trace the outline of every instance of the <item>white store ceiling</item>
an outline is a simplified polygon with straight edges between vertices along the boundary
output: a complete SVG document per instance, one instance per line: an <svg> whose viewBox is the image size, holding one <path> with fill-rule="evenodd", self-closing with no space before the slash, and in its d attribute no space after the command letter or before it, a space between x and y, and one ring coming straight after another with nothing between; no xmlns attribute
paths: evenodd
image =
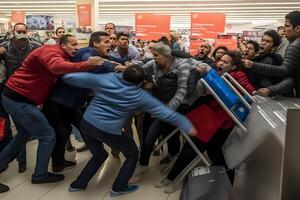
<svg viewBox="0 0 300 200"><path fill-rule="evenodd" d="M153 0L149 1L141 0L95 0L96 9L98 13L98 24L102 24L108 22L113 22L118 25L130 25L134 26L134 13L149 13L166 14L171 15L171 22L172 26L184 27L189 26L190 14L192 12L218 12L225 13L227 18L227 23L245 23L252 22L256 23L260 22L265 23L273 23L279 20L283 20L285 15L292 10L300 10L300 0L288 0L284 1L280 0L264 0L264 2L255 0L190 0L186 1L180 0ZM26 14L49 14L59 16L64 19L76 19L76 0L58 0L54 1L46 0L20 0L16 1L0 0L0 17L9 17L12 10L19 10L26 11Z"/></svg>

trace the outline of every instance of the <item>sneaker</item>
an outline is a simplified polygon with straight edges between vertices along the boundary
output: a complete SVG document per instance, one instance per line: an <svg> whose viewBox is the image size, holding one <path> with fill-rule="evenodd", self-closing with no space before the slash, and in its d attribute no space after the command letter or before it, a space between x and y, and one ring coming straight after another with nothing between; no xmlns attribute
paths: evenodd
<svg viewBox="0 0 300 200"><path fill-rule="evenodd" d="M76 181L73 181L70 185L68 191L70 192L85 191L86 189L86 187L80 187L76 186Z"/></svg>
<svg viewBox="0 0 300 200"><path fill-rule="evenodd" d="M27 169L27 168L26 164L22 163L19 162L18 165L18 172L20 173L24 173Z"/></svg>
<svg viewBox="0 0 300 200"><path fill-rule="evenodd" d="M166 178L164 178L164 179L159 182L160 183L155 184L155 187L158 188L162 188L168 186L170 184L171 184L172 181Z"/></svg>
<svg viewBox="0 0 300 200"><path fill-rule="evenodd" d="M36 184L49 183L61 181L65 178L64 175L60 174L56 174L50 173L48 171L48 175L46 177L40 178L33 178L32 176L31 182L32 184Z"/></svg>
<svg viewBox="0 0 300 200"><path fill-rule="evenodd" d="M141 174L137 174L133 176L129 181L130 184L136 184L141 182L143 178L143 175Z"/></svg>
<svg viewBox="0 0 300 200"><path fill-rule="evenodd" d="M179 190L180 188L181 190L182 184L182 183L175 185L172 183L170 184L164 189L164 193L169 194L171 194Z"/></svg>
<svg viewBox="0 0 300 200"><path fill-rule="evenodd" d="M64 169L68 169L72 168L76 166L76 162L69 161L65 160L63 165L57 166L52 166L52 168L53 172L57 173L63 171Z"/></svg>
<svg viewBox="0 0 300 200"><path fill-rule="evenodd" d="M138 165L135 170L134 175L142 174L148 171L149 171L149 166L148 165L146 166Z"/></svg>
<svg viewBox="0 0 300 200"><path fill-rule="evenodd" d="M0 184L0 193L3 193L9 191L9 187L8 186L1 183Z"/></svg>
<svg viewBox="0 0 300 200"><path fill-rule="evenodd" d="M127 188L126 188L122 190L115 191L112 189L110 193L111 198L112 197L115 197L126 194L134 192L138 190L138 185L127 185Z"/></svg>

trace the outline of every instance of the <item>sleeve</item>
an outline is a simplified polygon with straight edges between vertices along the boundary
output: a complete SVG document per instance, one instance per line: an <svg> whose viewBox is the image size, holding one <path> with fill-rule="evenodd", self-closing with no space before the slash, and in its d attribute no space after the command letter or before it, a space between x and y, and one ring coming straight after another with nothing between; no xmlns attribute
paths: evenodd
<svg viewBox="0 0 300 200"><path fill-rule="evenodd" d="M295 86L295 82L293 77L288 77L290 78L287 78L276 84L269 86L268 88L270 91L270 96L273 96L282 94L290 92L294 87Z"/></svg>
<svg viewBox="0 0 300 200"><path fill-rule="evenodd" d="M142 101L140 106L142 111L148 112L153 115L153 117L157 118L181 129L183 132L188 133L192 127L192 125L190 121L184 116L183 115L172 110L166 106L158 100L150 95L150 94L144 91L142 92L145 92L144 98L142 98Z"/></svg>
<svg viewBox="0 0 300 200"><path fill-rule="evenodd" d="M99 79L99 75L95 74L94 74L83 72L79 73L70 73L63 76L61 80L65 83L76 87L91 89L93 90L95 87L97 79Z"/></svg>
<svg viewBox="0 0 300 200"><path fill-rule="evenodd" d="M177 89L175 94L168 104L171 109L175 110L181 105L187 94L188 88L188 79L190 74L190 70L188 64L186 63L179 63L179 70L177 78Z"/></svg>
<svg viewBox="0 0 300 200"><path fill-rule="evenodd" d="M60 75L73 72L79 72L88 71L95 68L95 66L91 65L86 61L79 62L73 63L64 59L62 56L54 52L53 53L49 53L46 57L40 57L40 62L51 72L55 74Z"/></svg>
<svg viewBox="0 0 300 200"><path fill-rule="evenodd" d="M255 91L255 89L248 78L247 74L243 72L238 72L238 78L237 76L236 80L250 95Z"/></svg>
<svg viewBox="0 0 300 200"><path fill-rule="evenodd" d="M289 45L288 49L286 51L285 57L284 57L282 65L278 66L266 64L258 63L254 62L252 68L248 70L255 72L253 73L256 73L263 74L271 76L285 76L292 75L296 71L298 66L300 62L300 49L299 47L298 49L296 45Z"/></svg>
<svg viewBox="0 0 300 200"><path fill-rule="evenodd" d="M137 48L136 50L136 47L132 46L132 56L131 61L135 61L140 60L140 53Z"/></svg>
<svg viewBox="0 0 300 200"><path fill-rule="evenodd" d="M107 73L114 72L115 68L118 65L107 61L103 61L105 62L101 65L99 65L94 69L89 72L96 73Z"/></svg>
<svg viewBox="0 0 300 200"><path fill-rule="evenodd" d="M142 66L143 69L145 74L145 77L152 77L153 73L154 75L154 71L153 69L155 64L155 60L154 59L150 61L143 65Z"/></svg>

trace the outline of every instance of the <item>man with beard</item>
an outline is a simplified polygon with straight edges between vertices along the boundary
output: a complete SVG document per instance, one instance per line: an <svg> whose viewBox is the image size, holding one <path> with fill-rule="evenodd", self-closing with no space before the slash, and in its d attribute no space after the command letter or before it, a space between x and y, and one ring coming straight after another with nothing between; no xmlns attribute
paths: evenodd
<svg viewBox="0 0 300 200"><path fill-rule="evenodd" d="M65 160L64 156L65 152L65 146L72 130L72 125L81 130L79 125L82 118L82 113L80 109L85 104L90 90L77 88L66 84L62 81L59 81L56 86L52 94L42 109L50 124L54 128L56 135L56 141L52 156L52 170L57 173L67 168L75 167L76 163L74 162ZM117 59L107 55L111 48L108 34L104 32L99 31L92 33L88 47L80 49L71 61L76 62L85 61L92 56L100 56L101 58L120 61ZM92 73L105 73L125 70L125 66L114 62L105 61L102 65L90 71Z"/></svg>
<svg viewBox="0 0 300 200"><path fill-rule="evenodd" d="M198 53L195 58L195 59L203 62L209 65L214 69L216 69L216 63L212 60L214 59L209 58L208 56L211 52L211 45L207 42L203 42L200 46L198 52Z"/></svg>
<svg viewBox="0 0 300 200"><path fill-rule="evenodd" d="M45 45L36 49L29 54L21 65L10 77L7 81L3 90L2 101L5 111L10 115L15 124L17 130L17 134L9 144L4 149L0 154L0 172L4 171L8 168L8 164L16 157L25 146L28 140L31 136L37 138L39 142L37 152L36 164L34 172L32 175L31 184L37 184L55 182L63 180L64 176L60 174L48 173L48 166L50 158L55 142L55 134L53 129L49 124L46 119L37 106L42 105L47 98L56 81L61 75L72 72L88 71L94 68L102 62L102 59L98 57L90 57L87 61L75 63L68 61L76 53L78 45L77 40L74 36L66 34L62 36L59 44L55 45Z"/></svg>
<svg viewBox="0 0 300 200"><path fill-rule="evenodd" d="M270 76L280 77L285 76L294 77L295 81L296 97L299 98L300 96L300 65L299 67L300 61L300 56L299 58L300 50L300 11L292 11L285 16L285 30L286 36L290 43L285 53L282 64L279 66L272 65L254 62L250 60L244 60L244 64L246 68L248 68L251 72L256 73L264 74ZM277 89L283 91L287 91L292 88L292 84L283 84ZM260 92L266 96L272 95L272 91L268 88L264 88Z"/></svg>

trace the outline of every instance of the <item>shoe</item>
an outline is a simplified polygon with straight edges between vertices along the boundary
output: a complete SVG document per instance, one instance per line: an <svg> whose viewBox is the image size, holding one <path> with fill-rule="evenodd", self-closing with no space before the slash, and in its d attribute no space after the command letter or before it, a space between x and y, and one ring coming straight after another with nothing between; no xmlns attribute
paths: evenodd
<svg viewBox="0 0 300 200"><path fill-rule="evenodd" d="M52 166L52 171L56 173L63 171L64 169L68 169L72 168L76 166L76 162L69 161L65 160L63 165L57 166Z"/></svg>
<svg viewBox="0 0 300 200"><path fill-rule="evenodd" d="M148 171L149 171L149 166L148 165L146 166L138 165L135 170L134 175L142 174Z"/></svg>
<svg viewBox="0 0 300 200"><path fill-rule="evenodd" d="M112 189L110 193L111 198L112 197L115 197L126 194L134 192L138 190L138 185L127 185L127 188L126 188L122 190L115 191Z"/></svg>
<svg viewBox="0 0 300 200"><path fill-rule="evenodd" d="M129 181L130 184L136 184L141 182L143 178L143 175L141 174L137 174L133 176Z"/></svg>
<svg viewBox="0 0 300 200"><path fill-rule="evenodd" d="M173 183L169 184L164 190L164 193L169 194L171 194L177 191L181 188L183 183L182 183L175 185Z"/></svg>
<svg viewBox="0 0 300 200"><path fill-rule="evenodd" d="M19 166L18 171L20 173L24 173L27 169L26 164L20 164L19 162Z"/></svg>
<svg viewBox="0 0 300 200"><path fill-rule="evenodd" d="M3 193L9 191L9 187L8 186L1 183L0 184L0 193Z"/></svg>
<svg viewBox="0 0 300 200"><path fill-rule="evenodd" d="M111 152L112 156L115 158L119 159L120 157L120 152L118 150L112 149Z"/></svg>
<svg viewBox="0 0 300 200"><path fill-rule="evenodd" d="M87 150L88 149L86 145L85 144L81 147L76 149L76 152L82 152Z"/></svg>
<svg viewBox="0 0 300 200"><path fill-rule="evenodd" d="M61 181L65 178L64 175L60 174L56 174L50 173L48 171L48 175L46 177L40 178L33 178L32 176L31 182L32 184L36 184L49 183Z"/></svg>
<svg viewBox="0 0 300 200"><path fill-rule="evenodd" d="M86 187L80 187L76 186L76 181L73 181L70 185L68 191L70 192L85 191L86 189Z"/></svg>
<svg viewBox="0 0 300 200"><path fill-rule="evenodd" d="M21 173L25 172L27 169L26 163L22 162L18 162L19 167L18 172Z"/></svg>
<svg viewBox="0 0 300 200"><path fill-rule="evenodd" d="M70 140L70 137L67 141L66 146L66 151L71 152L75 151L75 148L72 144Z"/></svg>
<svg viewBox="0 0 300 200"><path fill-rule="evenodd" d="M168 186L170 184L171 184L172 181L166 178L164 178L164 179L159 182L160 183L155 184L155 187L158 188L162 188Z"/></svg>

